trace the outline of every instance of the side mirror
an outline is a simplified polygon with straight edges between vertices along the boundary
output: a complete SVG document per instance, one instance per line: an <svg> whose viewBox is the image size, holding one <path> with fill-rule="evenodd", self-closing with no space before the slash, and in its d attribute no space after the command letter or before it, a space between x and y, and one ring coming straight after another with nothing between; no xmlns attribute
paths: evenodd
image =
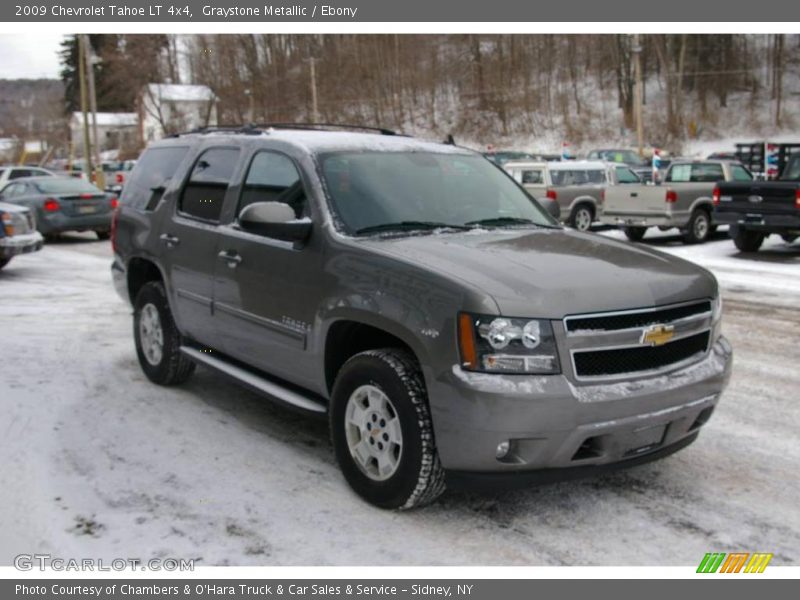
<svg viewBox="0 0 800 600"><path fill-rule="evenodd" d="M275 239L291 242L304 242L310 234L312 227L312 222L308 218L296 219L294 210L288 204L276 202L255 202L245 207L239 215L239 224L243 230Z"/></svg>

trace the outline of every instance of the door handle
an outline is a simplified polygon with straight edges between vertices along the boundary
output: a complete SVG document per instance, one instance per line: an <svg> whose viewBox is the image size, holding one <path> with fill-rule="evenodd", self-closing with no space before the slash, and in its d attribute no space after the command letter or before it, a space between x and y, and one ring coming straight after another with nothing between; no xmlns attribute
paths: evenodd
<svg viewBox="0 0 800 600"><path fill-rule="evenodd" d="M242 257L237 253L224 250L218 253L218 257L226 261L229 268L236 268L242 261Z"/></svg>
<svg viewBox="0 0 800 600"><path fill-rule="evenodd" d="M179 244L181 240L177 237L166 233L159 235L159 240L166 244L168 248L173 248Z"/></svg>
<svg viewBox="0 0 800 600"><path fill-rule="evenodd" d="M638 197L638 193L636 192L631 192L630 195L632 197Z"/></svg>

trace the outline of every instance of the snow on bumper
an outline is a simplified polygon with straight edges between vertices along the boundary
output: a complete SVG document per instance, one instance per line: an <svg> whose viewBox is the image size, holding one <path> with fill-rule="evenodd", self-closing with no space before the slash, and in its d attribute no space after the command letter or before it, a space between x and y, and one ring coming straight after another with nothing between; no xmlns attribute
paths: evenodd
<svg viewBox="0 0 800 600"><path fill-rule="evenodd" d="M21 254L29 253L40 250L43 245L43 237L37 230L26 234L4 237L0 238L0 258L5 259Z"/></svg>
<svg viewBox="0 0 800 600"><path fill-rule="evenodd" d="M725 338L720 337L704 359L680 370L650 378L599 385L576 385L563 376L503 376L465 372L455 365L452 372L429 385L437 445L443 466L448 470L474 472L516 472L618 463L662 451L695 435L711 414L729 380L732 366L732 348ZM497 457L498 444L509 442L509 452L502 459Z"/></svg>

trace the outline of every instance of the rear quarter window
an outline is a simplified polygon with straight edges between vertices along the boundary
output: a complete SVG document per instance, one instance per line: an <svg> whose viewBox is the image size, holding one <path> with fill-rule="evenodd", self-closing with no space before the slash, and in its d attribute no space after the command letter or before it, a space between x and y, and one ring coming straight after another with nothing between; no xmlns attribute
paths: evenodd
<svg viewBox="0 0 800 600"><path fill-rule="evenodd" d="M123 204L142 210L153 210L158 203L188 151L189 146L171 146L145 150L132 171L124 188L121 200Z"/></svg>

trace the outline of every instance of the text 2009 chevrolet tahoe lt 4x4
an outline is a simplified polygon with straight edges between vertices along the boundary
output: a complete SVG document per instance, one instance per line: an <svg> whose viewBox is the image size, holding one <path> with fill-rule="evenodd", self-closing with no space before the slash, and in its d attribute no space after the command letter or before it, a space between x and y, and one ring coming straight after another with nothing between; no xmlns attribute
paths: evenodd
<svg viewBox="0 0 800 600"><path fill-rule="evenodd" d="M508 175L475 152L400 136L344 132L250 128L180 135L151 144L134 169L115 220L113 273L118 290L134 307L134 338L141 367L151 380L164 386L184 381L199 362L290 406L328 415L335 454L348 483L366 500L382 507L409 507L430 502L442 492L446 481L518 482L585 475L664 456L691 443L713 410L730 376L732 350L720 332L720 298L715 278L702 268L656 251L561 228Z"/></svg>

